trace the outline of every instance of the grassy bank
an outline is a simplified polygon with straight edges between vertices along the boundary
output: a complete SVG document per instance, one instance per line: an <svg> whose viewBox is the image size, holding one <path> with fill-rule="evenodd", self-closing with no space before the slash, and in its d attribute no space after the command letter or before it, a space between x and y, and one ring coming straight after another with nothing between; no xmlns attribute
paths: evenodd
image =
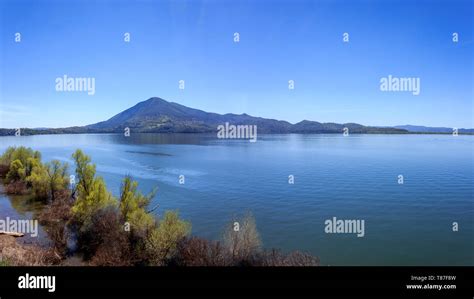
<svg viewBox="0 0 474 299"><path fill-rule="evenodd" d="M165 211L162 218L156 218L154 213L159 206L149 206L156 193L156 189L147 194L142 194L138 188L138 183L129 176L124 176L119 196L115 197L107 188L104 179L96 175L96 168L89 157L80 150L76 150L72 155L74 162L74 172L70 173L69 165L56 160L43 164L40 152L24 147L9 147L0 158L0 177L8 194L30 194L35 200L45 203L38 219L45 229L53 245L47 249L19 247L9 239L0 248L0 261L5 265L62 265L72 256L81 256L82 262L87 265L132 266L164 266L168 265L189 266L314 266L320 264L318 259L306 253L296 252L285 254L275 249L263 250L254 218L249 214L229 222L220 241L213 241L191 236L191 223L180 218L178 211ZM21 259L15 258L21 250L37 252L36 259L25 258Z"/></svg>

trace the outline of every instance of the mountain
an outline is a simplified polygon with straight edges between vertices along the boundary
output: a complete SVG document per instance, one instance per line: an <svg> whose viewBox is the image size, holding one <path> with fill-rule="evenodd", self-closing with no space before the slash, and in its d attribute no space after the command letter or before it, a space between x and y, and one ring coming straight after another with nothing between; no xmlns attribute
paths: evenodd
<svg viewBox="0 0 474 299"><path fill-rule="evenodd" d="M21 129L21 135L50 134L108 133L123 133L127 126L132 132L139 133L216 133L218 126L227 123L234 125L256 125L259 134L272 133L279 133L283 134L290 133L342 133L345 127L349 129L349 133L370 134L406 134L411 132L424 133L452 133L452 128L430 128L418 126L378 127L372 127L354 123L339 124L335 123L323 123L307 120L292 124L286 121L256 117L245 114L220 114L208 112L184 106L173 102L169 102L157 97L153 97L119 113L105 121L81 127L74 127L50 129L45 128L29 129ZM0 129L0 135L15 135L15 129ZM474 129L461 129L459 133L474 134Z"/></svg>
<svg viewBox="0 0 474 299"><path fill-rule="evenodd" d="M227 114L223 115L215 113L211 113L181 105L177 103L166 101L160 98L155 97L139 103L105 121L86 126L88 129L113 132L123 132L124 128L127 127L136 132L178 132L182 133L213 132L217 131L217 126L226 122L237 125L242 124L258 126L258 131L262 133L289 133L292 125L288 122L254 117L244 114L239 115L233 114Z"/></svg>
<svg viewBox="0 0 474 299"><path fill-rule="evenodd" d="M397 126L393 127L396 128L406 130L410 132L423 133L449 133L449 134L453 133L453 128L443 127L428 127L424 126L406 125L399 125L401 126ZM469 129L459 128L457 133L474 133L474 129Z"/></svg>
<svg viewBox="0 0 474 299"><path fill-rule="evenodd" d="M259 133L342 133L343 127L348 127L350 133L370 133L374 132L397 133L406 133L405 130L393 128L383 128L367 127L359 124L347 123L349 124L322 123L305 120L294 125L285 121L255 117L245 114L223 114L211 113L196 109L187 107L173 102L169 102L159 98L150 98L120 113L105 121L85 126L89 130L109 132L123 132L124 128L128 127L132 132L153 133L173 132L186 133L216 132L217 126L227 123L237 125L256 125Z"/></svg>

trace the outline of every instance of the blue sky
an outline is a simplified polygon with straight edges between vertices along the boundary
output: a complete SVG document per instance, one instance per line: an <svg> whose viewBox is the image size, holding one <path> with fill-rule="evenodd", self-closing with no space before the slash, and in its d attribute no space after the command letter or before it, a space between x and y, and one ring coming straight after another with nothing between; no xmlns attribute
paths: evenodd
<svg viewBox="0 0 474 299"><path fill-rule="evenodd" d="M367 125L396 125L407 124L456 127L474 127L473 82L473 1L274 1L270 0L250 1L42 1L18 1L0 0L0 46L0 127L60 127L89 124L108 119L117 113L153 96L207 111L221 113L247 113L251 115L287 120L293 123L306 119L324 122L355 122ZM415 96L408 92L380 92L380 79L389 75L403 77L420 77L421 95ZM95 78L95 94L91 97L85 92L56 92L55 79L63 76ZM452 43L452 32L459 33L459 43ZM295 90L288 90L288 80L295 80ZM123 41L125 31L131 34L130 44ZM240 33L240 43L234 43L234 32ZM349 44L342 41L344 32L349 33ZM178 80L185 80L185 90L179 89ZM21 33L21 43L14 42L16 32Z"/></svg>

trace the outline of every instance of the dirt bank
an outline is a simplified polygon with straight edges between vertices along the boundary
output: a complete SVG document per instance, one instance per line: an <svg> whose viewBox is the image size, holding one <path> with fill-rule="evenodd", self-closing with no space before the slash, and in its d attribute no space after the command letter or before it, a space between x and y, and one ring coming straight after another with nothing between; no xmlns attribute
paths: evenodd
<svg viewBox="0 0 474 299"><path fill-rule="evenodd" d="M16 237L5 235L0 235L0 265L9 266L38 266L53 265L58 263L59 259L55 256L54 252L48 251L41 248L37 246L31 245L23 245L18 242Z"/></svg>

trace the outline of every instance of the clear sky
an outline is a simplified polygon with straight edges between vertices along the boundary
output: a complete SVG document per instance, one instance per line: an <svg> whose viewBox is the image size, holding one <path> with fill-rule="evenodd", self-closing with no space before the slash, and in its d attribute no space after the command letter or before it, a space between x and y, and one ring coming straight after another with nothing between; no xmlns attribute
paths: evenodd
<svg viewBox="0 0 474 299"><path fill-rule="evenodd" d="M241 113L296 122L306 119L324 122L355 122L367 125L402 125L406 124L474 128L473 81L473 29L474 1L328 1L271 0L169 1L18 1L0 0L0 127L60 127L89 124L104 120L139 102L155 96L191 107L218 113ZM416 96L409 92L380 92L380 78L388 76L421 78L420 95ZM57 92L55 79L62 76L95 78L95 94L91 97L85 92ZM453 31L459 33L459 43L452 42ZM295 90L288 89L288 80L295 80ZM343 43L343 32L349 33L349 43ZM185 80L185 90L179 89L178 80ZM234 43L234 32L240 33L240 42ZM124 41L125 32L131 33L129 44ZM15 33L21 33L21 42L15 42Z"/></svg>

